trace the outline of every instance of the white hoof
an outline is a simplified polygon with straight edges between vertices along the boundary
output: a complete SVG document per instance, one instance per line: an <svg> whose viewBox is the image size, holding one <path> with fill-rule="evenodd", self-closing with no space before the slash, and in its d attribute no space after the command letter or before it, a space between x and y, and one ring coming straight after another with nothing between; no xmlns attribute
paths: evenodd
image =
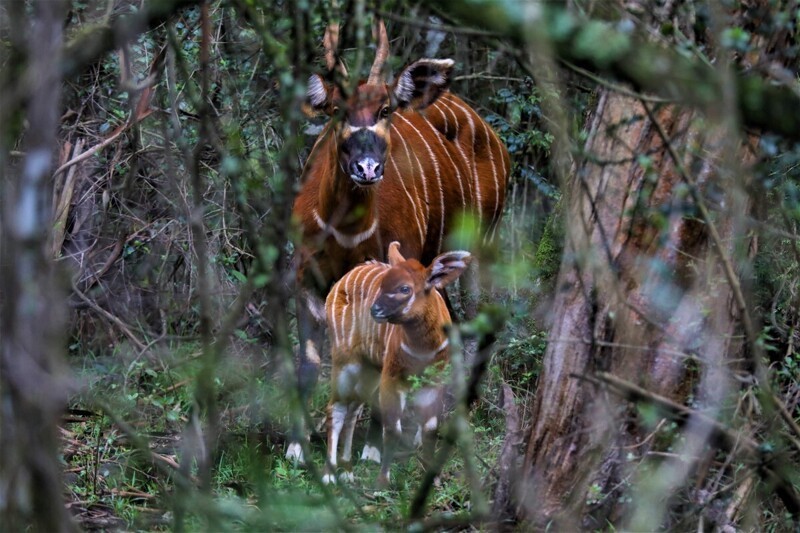
<svg viewBox="0 0 800 533"><path fill-rule="evenodd" d="M373 446L366 444L363 449L361 456L361 461L367 460L372 461L379 464L381 463L381 453L379 449Z"/></svg>
<svg viewBox="0 0 800 533"><path fill-rule="evenodd" d="M336 479L334 474L324 474L322 479L322 483L325 485L332 484L336 484Z"/></svg>
<svg viewBox="0 0 800 533"><path fill-rule="evenodd" d="M355 479L354 475L352 471L344 471L339 474L339 480L342 481L350 483L354 483Z"/></svg>
<svg viewBox="0 0 800 533"><path fill-rule="evenodd" d="M285 456L287 460L292 460L298 464L304 464L304 460L303 451L300 443L292 442L287 448Z"/></svg>

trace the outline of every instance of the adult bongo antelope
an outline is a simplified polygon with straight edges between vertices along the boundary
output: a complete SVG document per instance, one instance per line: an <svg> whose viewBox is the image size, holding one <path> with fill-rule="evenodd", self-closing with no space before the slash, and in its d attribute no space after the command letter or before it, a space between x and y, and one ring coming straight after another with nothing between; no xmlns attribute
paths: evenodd
<svg viewBox="0 0 800 533"><path fill-rule="evenodd" d="M378 42L376 56L368 78L351 89L330 80L346 78L346 69L336 58L338 25L330 25L323 40L329 78L314 74L309 78L306 109L313 113L323 113L332 118L317 139L303 171L301 190L295 201L293 215L301 231L297 270L299 294L297 312L299 347L298 381L302 400L306 402L317 381L321 349L324 339L324 299L331 286L355 265L369 259L384 260L387 242L401 241L403 254L429 263L440 251L456 217L465 211L480 221L484 237L492 236L503 210L510 165L507 150L486 122L460 98L448 92L454 62L450 59L420 59L403 68L390 85L383 76L383 66L389 54L389 42L383 21L376 23ZM287 456L302 461L302 447L294 440L287 449Z"/></svg>
<svg viewBox="0 0 800 533"><path fill-rule="evenodd" d="M409 390L409 377L421 375L427 367L446 362L449 358L448 338L444 328L451 323L450 313L439 291L454 280L465 270L471 259L470 253L463 251L447 252L436 257L427 268L415 259L406 260L399 251L400 243L394 242L389 245L388 264L372 261L356 266L334 285L325 302L332 358L331 397L328 408L328 457L323 482L336 482L336 467L342 467L341 478L353 481L350 461L354 427L365 402L372 401L375 391L379 391L379 407L383 424L383 451L378 484L385 486L389 481L389 471L396 446L402 435L401 420ZM415 393L414 400L418 419L423 428L422 437L424 458L429 461L432 457L438 420L443 411L442 391L439 385L430 385ZM340 435L343 439L341 464L337 464L337 452Z"/></svg>

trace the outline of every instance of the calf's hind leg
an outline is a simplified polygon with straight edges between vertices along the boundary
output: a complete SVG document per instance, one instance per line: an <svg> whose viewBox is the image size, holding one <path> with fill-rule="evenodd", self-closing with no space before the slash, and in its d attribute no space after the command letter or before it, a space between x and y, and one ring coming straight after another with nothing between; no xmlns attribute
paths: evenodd
<svg viewBox="0 0 800 533"><path fill-rule="evenodd" d="M351 461L353 436L357 421L360 416L364 405L358 402L354 402L348 405L348 410L345 416L343 428L344 439L343 448L341 456L341 466L343 470L338 479L350 482L354 482L354 476L352 470L352 465Z"/></svg>
<svg viewBox="0 0 800 533"><path fill-rule="evenodd" d="M322 480L323 484L336 483L336 476L338 443L349 409L348 403L340 402L332 402L328 408L328 453L327 460Z"/></svg>

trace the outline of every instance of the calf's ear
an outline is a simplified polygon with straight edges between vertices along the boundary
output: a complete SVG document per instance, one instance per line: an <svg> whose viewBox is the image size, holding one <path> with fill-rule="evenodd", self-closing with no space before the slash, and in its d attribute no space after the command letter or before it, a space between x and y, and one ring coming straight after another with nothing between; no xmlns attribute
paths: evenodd
<svg viewBox="0 0 800 533"><path fill-rule="evenodd" d="M398 76L392 88L393 95L399 107L409 107L419 110L423 109L434 103L449 87L454 61L450 59L419 59L402 70Z"/></svg>
<svg viewBox="0 0 800 533"><path fill-rule="evenodd" d="M472 257L470 253L465 251L452 251L440 255L436 257L426 271L426 289L434 288L441 289L453 282L464 272L471 261Z"/></svg>

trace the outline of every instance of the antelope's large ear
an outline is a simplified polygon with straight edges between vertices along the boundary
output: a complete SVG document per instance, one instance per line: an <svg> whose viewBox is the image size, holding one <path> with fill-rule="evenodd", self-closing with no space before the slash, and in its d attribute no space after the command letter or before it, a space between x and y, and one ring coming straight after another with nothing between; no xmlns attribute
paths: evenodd
<svg viewBox="0 0 800 533"><path fill-rule="evenodd" d="M393 267L402 262L406 259L401 255L400 251L400 244L398 241L394 241L389 245L387 254L388 258L389 264Z"/></svg>
<svg viewBox="0 0 800 533"><path fill-rule="evenodd" d="M304 113L309 116L314 116L326 111L329 103L332 88L330 84L326 83L319 74L313 74L309 77L306 100L303 106Z"/></svg>
<svg viewBox="0 0 800 533"><path fill-rule="evenodd" d="M464 251L453 251L438 255L427 269L426 288L434 287L440 289L456 280L464 271L472 260L471 253Z"/></svg>
<svg viewBox="0 0 800 533"><path fill-rule="evenodd" d="M454 61L450 59L421 59L404 68L395 81L392 91L399 107L411 107L415 109L422 109L434 103L449 86L451 80L450 75L454 65Z"/></svg>

